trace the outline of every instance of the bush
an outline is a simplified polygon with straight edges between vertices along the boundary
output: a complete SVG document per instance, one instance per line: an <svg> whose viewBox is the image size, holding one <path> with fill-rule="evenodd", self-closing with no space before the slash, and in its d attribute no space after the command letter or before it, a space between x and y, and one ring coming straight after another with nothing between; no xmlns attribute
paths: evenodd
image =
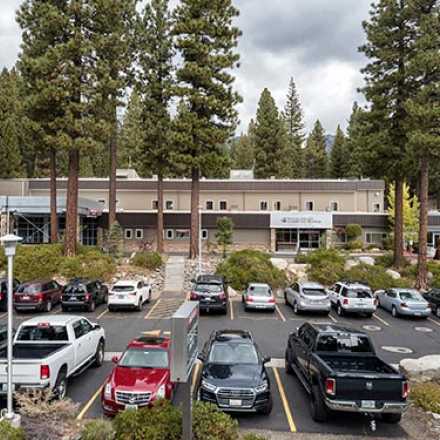
<svg viewBox="0 0 440 440"><path fill-rule="evenodd" d="M362 250L364 245L365 244L361 241L363 240L352 240L347 242L346 247L347 250Z"/></svg>
<svg viewBox="0 0 440 440"><path fill-rule="evenodd" d="M6 420L2 420L1 422L0 420L0 439L5 440L25 440L25 436L24 432L22 428L16 428L12 427L10 423Z"/></svg>
<svg viewBox="0 0 440 440"><path fill-rule="evenodd" d="M154 270L162 266L163 262L162 256L156 252L141 252L136 254L132 260L132 264L136 266L146 268L152 270Z"/></svg>
<svg viewBox="0 0 440 440"><path fill-rule="evenodd" d="M412 390L410 396L411 400L419 407L426 411L430 411L434 413L440 413L440 384L431 382L426 383L413 385Z"/></svg>
<svg viewBox="0 0 440 440"><path fill-rule="evenodd" d="M200 402L194 402L193 413L193 430L194 440L238 440L238 422L230 417L230 416L218 410L216 406Z"/></svg>
<svg viewBox="0 0 440 440"><path fill-rule="evenodd" d="M391 268L393 267L394 259L393 253L387 253L385 254L375 258L375 260L376 264L381 266L385 268ZM401 267L406 268L410 266L410 262L407 258L403 258L402 260L403 266Z"/></svg>
<svg viewBox="0 0 440 440"><path fill-rule="evenodd" d="M81 440L113 440L115 437L115 432L110 421L101 419L99 420L93 420L85 424L81 432Z"/></svg>
<svg viewBox="0 0 440 440"><path fill-rule="evenodd" d="M329 286L339 280L342 276L344 271L345 261L344 257L336 250L332 249L320 249L303 256L302 260L304 264L309 264L310 266L307 271L309 279Z"/></svg>
<svg viewBox="0 0 440 440"><path fill-rule="evenodd" d="M217 267L217 273L223 276L234 289L243 291L250 282L257 282L266 283L275 288L284 286L286 282L286 276L284 272L276 268L272 263L269 255L263 252L255 250L244 250L233 253Z"/></svg>
<svg viewBox="0 0 440 440"><path fill-rule="evenodd" d="M348 241L353 241L358 239L362 234L362 229L360 225L356 224L347 224L345 228L345 231Z"/></svg>
<svg viewBox="0 0 440 440"><path fill-rule="evenodd" d="M267 438L263 436L256 434L252 433L248 433L241 437L242 440L267 440Z"/></svg>

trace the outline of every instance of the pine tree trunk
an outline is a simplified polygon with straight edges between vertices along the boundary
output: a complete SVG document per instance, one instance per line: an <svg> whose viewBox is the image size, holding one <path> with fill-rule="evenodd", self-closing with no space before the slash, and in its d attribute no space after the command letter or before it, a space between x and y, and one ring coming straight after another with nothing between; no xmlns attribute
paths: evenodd
<svg viewBox="0 0 440 440"><path fill-rule="evenodd" d="M427 246L428 224L428 200L429 178L429 165L427 157L423 157L420 161L420 219L419 238L418 261L418 270L416 286L419 289L426 290L428 286L427 269Z"/></svg>
<svg viewBox="0 0 440 440"><path fill-rule="evenodd" d="M164 252L164 241L163 237L164 233L164 225L163 192L163 177L162 172L158 173L157 192L158 207L157 214L157 252L162 253Z"/></svg>
<svg viewBox="0 0 440 440"><path fill-rule="evenodd" d="M199 201L200 179L200 174L199 169L194 167L192 170L191 200L191 223L190 246L190 259L195 259L198 255L198 244L199 224Z"/></svg>
<svg viewBox="0 0 440 440"><path fill-rule="evenodd" d="M402 267L403 263L403 242L404 238L403 223L403 179L399 178L400 179L396 179L395 186L395 208L394 231L394 266L398 268Z"/></svg>
<svg viewBox="0 0 440 440"><path fill-rule="evenodd" d="M108 218L109 226L109 230L116 221L116 179L117 157L117 131L116 106L112 110L112 130L111 137L109 143L110 156L109 183L109 214Z"/></svg>
<svg viewBox="0 0 440 440"><path fill-rule="evenodd" d="M79 149L71 149L69 152L68 175L66 211L66 226L65 237L64 252L66 256L73 256L76 254L77 242L77 232L78 210L78 187L79 165Z"/></svg>
<svg viewBox="0 0 440 440"><path fill-rule="evenodd" d="M56 151L53 147L50 150L50 242L55 244L58 240L58 228L57 205L57 181L56 158Z"/></svg>

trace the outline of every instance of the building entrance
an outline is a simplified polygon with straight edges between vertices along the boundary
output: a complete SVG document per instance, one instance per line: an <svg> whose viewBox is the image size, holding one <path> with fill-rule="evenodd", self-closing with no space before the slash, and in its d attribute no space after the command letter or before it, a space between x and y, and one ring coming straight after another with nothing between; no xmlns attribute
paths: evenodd
<svg viewBox="0 0 440 440"><path fill-rule="evenodd" d="M320 248L323 242L322 238L326 231L324 230L289 229L276 229L276 252L297 252L300 250L311 250Z"/></svg>

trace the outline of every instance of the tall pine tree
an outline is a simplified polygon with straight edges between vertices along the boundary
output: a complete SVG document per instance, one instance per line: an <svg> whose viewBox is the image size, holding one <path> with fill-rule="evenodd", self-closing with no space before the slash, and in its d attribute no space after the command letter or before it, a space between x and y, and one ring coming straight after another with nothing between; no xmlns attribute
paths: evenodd
<svg viewBox="0 0 440 440"><path fill-rule="evenodd" d="M317 120L312 131L308 137L305 152L305 177L315 179L328 177L328 157L326 149L326 143L324 130L319 120Z"/></svg>
<svg viewBox="0 0 440 440"><path fill-rule="evenodd" d="M198 255L199 219L199 182L204 163L211 158L222 157L222 147L232 134L237 122L237 114L235 106L240 101L240 97L232 88L234 80L232 69L238 66L239 56L236 52L240 30L233 25L233 21L238 15L238 11L232 4L231 0L181 0L175 10L175 24L176 46L182 56L182 63L177 72L178 86L175 90L182 101L179 116L176 121L176 141L180 148L180 161L189 168L192 180L191 203L191 230L190 257L194 258Z"/></svg>
<svg viewBox="0 0 440 440"><path fill-rule="evenodd" d="M330 156L330 173L331 177L336 178L342 178L347 177L349 162L349 157L346 144L346 139L344 134L342 130L339 125L338 125L334 142L332 148Z"/></svg>
<svg viewBox="0 0 440 440"><path fill-rule="evenodd" d="M346 147L346 166L347 166L345 174L348 177L352 177L361 178L366 172L365 158L366 138L367 134L365 128L363 119L364 111L359 106L357 102L354 102L347 130Z"/></svg>
<svg viewBox="0 0 440 440"><path fill-rule="evenodd" d="M239 137L234 139L231 144L231 153L232 167L235 169L253 169L255 160L255 148L251 137L247 134L241 134Z"/></svg>

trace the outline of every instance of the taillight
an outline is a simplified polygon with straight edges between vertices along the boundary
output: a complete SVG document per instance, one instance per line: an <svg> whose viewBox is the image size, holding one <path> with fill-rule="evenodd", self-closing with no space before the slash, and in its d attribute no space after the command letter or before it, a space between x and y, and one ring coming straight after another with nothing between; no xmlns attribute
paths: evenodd
<svg viewBox="0 0 440 440"><path fill-rule="evenodd" d="M253 302L254 300L255 299L251 296L248 296L247 298L247 302Z"/></svg>
<svg viewBox="0 0 440 440"><path fill-rule="evenodd" d="M42 380L49 379L50 377L50 370L49 365L41 365L40 368L40 379Z"/></svg>
<svg viewBox="0 0 440 440"><path fill-rule="evenodd" d="M220 301L221 300L225 300L226 298L226 297L225 293L221 293L219 296Z"/></svg>
<svg viewBox="0 0 440 440"><path fill-rule="evenodd" d="M198 300L199 298L198 294L194 292L191 292L190 297L191 300Z"/></svg>
<svg viewBox="0 0 440 440"><path fill-rule="evenodd" d="M349 303L348 299L346 297L343 301L344 306L345 305L348 305Z"/></svg>
<svg viewBox="0 0 440 440"><path fill-rule="evenodd" d="M136 290L128 293L131 294L129 295L136 296L137 295L137 291Z"/></svg>
<svg viewBox="0 0 440 440"><path fill-rule="evenodd" d="M331 378L327 378L325 382L325 388L326 394L334 396L336 393L336 383L335 379Z"/></svg>
<svg viewBox="0 0 440 440"><path fill-rule="evenodd" d="M90 294L88 293L85 294L85 299L86 301L90 299Z"/></svg>
<svg viewBox="0 0 440 440"><path fill-rule="evenodd" d="M407 399L409 395L410 389L409 382L405 381L404 381L402 385L402 397L403 399Z"/></svg>
<svg viewBox="0 0 440 440"><path fill-rule="evenodd" d="M405 303L401 303L401 307L403 308L407 308L409 306Z"/></svg>
<svg viewBox="0 0 440 440"><path fill-rule="evenodd" d="M269 303L273 304L274 302L275 304L275 297L274 299L273 297L269 299L268 302Z"/></svg>
<svg viewBox="0 0 440 440"><path fill-rule="evenodd" d="M41 293L37 293L33 296L37 299L36 300L41 302L42 300L43 302L44 295L43 297L43 293L39 292Z"/></svg>

